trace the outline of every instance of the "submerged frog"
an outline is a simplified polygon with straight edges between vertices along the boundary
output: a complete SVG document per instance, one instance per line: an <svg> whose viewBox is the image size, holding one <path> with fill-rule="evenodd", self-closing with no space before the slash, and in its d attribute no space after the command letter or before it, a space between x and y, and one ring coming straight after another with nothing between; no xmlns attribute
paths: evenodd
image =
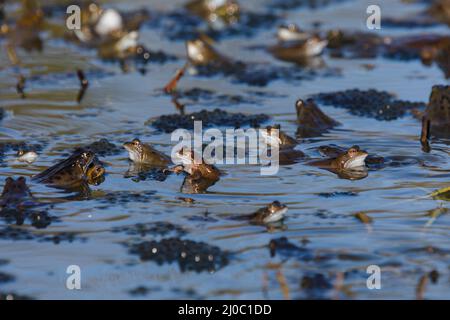
<svg viewBox="0 0 450 320"><path fill-rule="evenodd" d="M79 186L87 182L87 173L90 165L96 161L96 157L94 153L82 149L76 151L67 159L47 169L39 174L32 177L32 180L38 182L53 186L68 188Z"/></svg>
<svg viewBox="0 0 450 320"><path fill-rule="evenodd" d="M277 37L280 42L302 41L306 41L310 36L310 34L309 33L302 30L298 27L298 25L291 23L292 24L283 25L279 26L277 32Z"/></svg>
<svg viewBox="0 0 450 320"><path fill-rule="evenodd" d="M210 39L198 38L198 39L186 41L186 45L187 55L189 60L192 64L200 66L213 64L218 65L231 65L231 60L228 58L220 54L216 49L212 47Z"/></svg>
<svg viewBox="0 0 450 320"><path fill-rule="evenodd" d="M131 12L123 13L111 8L105 9L94 3L86 5L82 5L81 12L81 28L73 30L72 36L76 41L93 48L97 48L99 57L103 59L110 60L118 59L122 61L130 57L138 58L143 57L139 51L142 47L138 42L139 34L138 30L140 26L149 16L145 10L140 10L136 12ZM149 57L149 52L145 49L147 56L146 61Z"/></svg>
<svg viewBox="0 0 450 320"><path fill-rule="evenodd" d="M261 134L267 144L271 145L276 144L279 146L279 149L288 149L293 148L299 143L296 139L291 137L281 130L281 125L277 124L273 126L268 126L264 129L266 130L261 130ZM278 130L278 136L272 133L273 129Z"/></svg>
<svg viewBox="0 0 450 320"><path fill-rule="evenodd" d="M34 201L31 192L26 183L26 179L24 177L20 177L15 180L9 176L5 181L5 184L0 199L0 212L4 210L21 210L25 207L33 205Z"/></svg>
<svg viewBox="0 0 450 320"><path fill-rule="evenodd" d="M307 40L303 41L285 42L269 47L269 52L273 54L277 58L281 60L292 62L297 62L304 63L305 58L309 58L314 57L321 55L324 49L327 45L329 41L320 39L318 36L310 36Z"/></svg>
<svg viewBox="0 0 450 320"><path fill-rule="evenodd" d="M297 123L298 125L297 136L302 137L311 137L318 136L339 125L340 123L329 117L322 111L312 99L307 99L306 102L300 98L295 104L297 116Z"/></svg>
<svg viewBox="0 0 450 320"><path fill-rule="evenodd" d="M195 163L195 157L194 152L186 148L182 148L177 154L181 161L182 161L182 165L179 165L172 169L174 172L178 173L183 171L187 173L191 179L196 180L204 179L212 181L216 181L219 180L221 173L214 165L208 164L201 160L201 163Z"/></svg>
<svg viewBox="0 0 450 320"><path fill-rule="evenodd" d="M44 228L50 224L50 220L46 212L33 211L35 208L44 204L38 203L34 198L28 186L24 177L20 177L15 180L9 176L5 181L3 191L0 197L0 217L4 218L8 224L13 222L17 225L23 225L27 217L31 219L32 225L38 228Z"/></svg>
<svg viewBox="0 0 450 320"><path fill-rule="evenodd" d="M279 150L278 159L280 165L288 165L296 163L300 159L306 155L302 151L293 149L298 145L298 141L294 138L291 137L281 130L280 125L275 125L273 126L266 126L265 130L261 130L261 134L267 144L272 147L277 144ZM278 129L278 136L271 130Z"/></svg>
<svg viewBox="0 0 450 320"><path fill-rule="evenodd" d="M123 144L124 148L128 151L129 155L129 159L138 164L144 164L149 166L158 167L165 167L171 163L171 158L157 150L148 144L143 143L137 138L129 142Z"/></svg>
<svg viewBox="0 0 450 320"><path fill-rule="evenodd" d="M238 3L232 0L194 0L189 2L184 6L191 12L212 24L216 24L218 19L219 19L227 24L235 23L234 22L238 21L240 8Z"/></svg>
<svg viewBox="0 0 450 320"><path fill-rule="evenodd" d="M259 225L264 224L268 224L278 222L283 219L285 214L288 210L286 205L282 204L278 201L273 201L273 202L264 207L259 209L254 213L236 216L234 216L230 219L237 220L243 220L248 221L253 224L257 224Z"/></svg>
<svg viewBox="0 0 450 320"><path fill-rule="evenodd" d="M98 56L102 59L108 60L119 59L125 59L131 56L136 55L138 44L139 33L136 31L132 31L123 35L117 39L113 38L109 38L101 43L98 47Z"/></svg>
<svg viewBox="0 0 450 320"><path fill-rule="evenodd" d="M308 163L309 165L316 166L334 173L340 177L346 179L355 180L364 178L368 175L366 166L365 165L365 160L369 154L358 147L360 146L354 146L334 157L327 159L323 160L319 160Z"/></svg>
<svg viewBox="0 0 450 320"><path fill-rule="evenodd" d="M399 156L393 157L386 159L383 157L376 155L368 155L364 163L372 168L379 168L383 167L386 163L388 161L400 162L404 161L403 157ZM346 149L339 146L333 145L325 145L319 147L318 150L323 156L330 158L336 158L347 151Z"/></svg>
<svg viewBox="0 0 450 320"><path fill-rule="evenodd" d="M37 159L38 155L36 152L32 151L26 151L21 149L17 153L17 160L21 162L25 162L29 164L33 163L36 159Z"/></svg>
<svg viewBox="0 0 450 320"><path fill-rule="evenodd" d="M250 221L257 224L264 224L277 222L284 218L284 214L289 210L286 205L282 204L278 201L275 201L265 207L259 209L254 213L250 215Z"/></svg>

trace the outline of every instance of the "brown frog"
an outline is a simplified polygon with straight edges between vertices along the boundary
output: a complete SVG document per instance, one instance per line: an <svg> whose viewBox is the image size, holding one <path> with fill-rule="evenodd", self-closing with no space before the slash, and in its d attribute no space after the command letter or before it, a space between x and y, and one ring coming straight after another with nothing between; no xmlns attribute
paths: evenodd
<svg viewBox="0 0 450 320"><path fill-rule="evenodd" d="M86 180L88 184L93 185L98 185L104 182L106 170L100 162L94 161L88 168L86 174Z"/></svg>
<svg viewBox="0 0 450 320"><path fill-rule="evenodd" d="M294 149L298 144L298 141L294 138L291 137L281 130L280 124L279 126L278 124L273 126L266 126L265 130L261 130L261 134L263 138L268 145L273 146L274 144L278 145L279 151L279 165L288 165L296 163L300 159L306 155L302 151ZM278 138L273 131L274 129L278 130Z"/></svg>
<svg viewBox="0 0 450 320"><path fill-rule="evenodd" d="M311 137L318 136L339 125L340 123L329 117L322 111L312 99L307 99L306 101L299 99L295 104L297 116L297 121L298 127L297 132L297 136L302 137Z"/></svg>
<svg viewBox="0 0 450 320"><path fill-rule="evenodd" d="M277 32L277 37L280 42L305 41L311 36L309 33L302 30L300 28L298 25L291 23L292 24L283 25L279 26Z"/></svg>
<svg viewBox="0 0 450 320"><path fill-rule="evenodd" d="M251 222L257 224L265 224L277 222L283 219L285 214L288 210L286 205L282 204L278 201L274 201L265 207L259 209L254 213L249 216Z"/></svg>
<svg viewBox="0 0 450 320"><path fill-rule="evenodd" d="M21 162L25 162L29 164L33 163L36 159L37 159L38 155L36 152L31 150L29 151L24 150L20 149L17 153L17 160Z"/></svg>
<svg viewBox="0 0 450 320"><path fill-rule="evenodd" d="M203 37L196 39L187 41L186 44L187 55L189 60L192 64L199 66L212 64L224 66L230 65L232 64L230 59L222 55L210 44L213 42L205 37Z"/></svg>
<svg viewBox="0 0 450 320"><path fill-rule="evenodd" d="M346 151L341 153L337 157L329 158L331 159L322 160L311 162L308 164L323 168L341 170L345 169L350 170L357 168L364 167L365 165L365 160L368 155L368 153L362 150L360 150L359 146L353 146Z"/></svg>
<svg viewBox="0 0 450 320"><path fill-rule="evenodd" d="M282 204L278 201L273 201L273 202L264 207L261 208L254 212L250 214L238 215L230 217L233 220L245 221L249 221L250 223L260 225L269 224L281 221L284 217L284 216L288 209L286 205Z"/></svg>
<svg viewBox="0 0 450 320"><path fill-rule="evenodd" d="M33 197L26 183L26 179L24 177L20 177L15 180L10 177L6 178L4 187L0 199L0 212L5 209L14 210L21 210L25 207L33 205L34 203Z"/></svg>
<svg viewBox="0 0 450 320"><path fill-rule="evenodd" d="M263 131L262 129L261 134L267 144L272 145L275 143L278 144L279 148L282 149L287 149L294 148L297 144L298 146L298 141L294 138L291 137L281 130L281 125L277 124L272 126L267 126ZM278 137L274 136L276 135L272 133L273 129L278 130Z"/></svg>
<svg viewBox="0 0 450 320"><path fill-rule="evenodd" d="M231 24L238 20L240 8L238 3L232 0L194 0L189 2L185 5L186 9L210 23L215 23L219 19L227 24Z"/></svg>
<svg viewBox="0 0 450 320"><path fill-rule="evenodd" d="M318 36L310 36L306 41L282 42L268 48L268 50L272 55L278 59L290 62L298 62L302 64L305 64L305 59L320 56L327 45L328 41L320 39Z"/></svg>
<svg viewBox="0 0 450 320"><path fill-rule="evenodd" d="M32 50L42 51L43 46L43 42L39 34L39 33L43 28L45 23L44 18L44 14L38 2L34 0L23 0L20 15L16 22L14 27L4 24L1 29L1 33L5 33L8 39L7 52L11 61L15 64L19 62L14 48L19 46L23 48L27 51L34 51Z"/></svg>
<svg viewBox="0 0 450 320"><path fill-rule="evenodd" d="M124 148L128 151L130 160L137 164L141 164L150 166L155 167L165 167L171 163L171 158L157 150L148 144L143 143L137 138L129 142L123 144Z"/></svg>
<svg viewBox="0 0 450 320"><path fill-rule="evenodd" d="M330 158L336 158L347 151L346 149L339 146L333 145L326 145L318 147L318 151L322 154L320 155ZM402 157L398 156L392 158L386 159L383 157L376 155L368 155L365 161L366 164L372 167L378 168L383 167L386 162L391 160L398 161L402 161Z"/></svg>
<svg viewBox="0 0 450 320"><path fill-rule="evenodd" d="M329 159L313 161L308 163L309 165L316 166L334 173L338 175L341 178L353 180L361 179L367 177L368 174L365 165L365 160L369 154L362 150L360 150L359 146L354 146L334 157L329 158Z"/></svg>
<svg viewBox="0 0 450 320"><path fill-rule="evenodd" d="M201 160L201 163L195 163L194 152L185 148L181 148L177 155L182 162L182 165L179 165L172 169L175 173L183 172L183 171L187 173L191 179L195 180L204 179L212 181L216 181L219 180L221 173L214 165L208 164Z"/></svg>
<svg viewBox="0 0 450 320"><path fill-rule="evenodd" d="M42 183L53 186L65 188L77 187L87 182L87 172L92 163L97 161L94 153L82 149L74 152L68 159L64 160L49 168L39 174L32 177L33 181Z"/></svg>

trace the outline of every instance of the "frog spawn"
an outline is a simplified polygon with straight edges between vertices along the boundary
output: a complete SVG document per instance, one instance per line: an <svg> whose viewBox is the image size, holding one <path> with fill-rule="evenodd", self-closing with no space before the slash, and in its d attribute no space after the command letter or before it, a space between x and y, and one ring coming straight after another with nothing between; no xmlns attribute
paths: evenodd
<svg viewBox="0 0 450 320"><path fill-rule="evenodd" d="M384 121L393 120L402 117L415 108L423 108L426 103L400 100L396 99L393 95L387 92L379 91L373 89L369 90L350 89L350 90L316 94L312 98L317 101L326 105L330 105L335 107L347 109L351 114L359 116L369 117Z"/></svg>
<svg viewBox="0 0 450 320"><path fill-rule="evenodd" d="M181 115L179 114L163 115L155 119L151 119L146 123L151 125L160 131L170 133L179 128L190 129L194 129L194 121L202 121L202 127L220 126L238 128L244 126L259 127L260 124L266 122L269 118L269 116L265 114L256 114L230 113L226 111L218 109L212 110L214 111L203 110L196 112Z"/></svg>
<svg viewBox="0 0 450 320"><path fill-rule="evenodd" d="M130 245L130 253L139 256L142 261L153 261L160 265L167 263L177 262L182 272L190 271L201 272L206 271L212 273L226 266L229 262L229 253L223 251L218 247L207 244L203 242L198 242L190 240L185 240L176 237L159 240L161 241L146 241Z"/></svg>

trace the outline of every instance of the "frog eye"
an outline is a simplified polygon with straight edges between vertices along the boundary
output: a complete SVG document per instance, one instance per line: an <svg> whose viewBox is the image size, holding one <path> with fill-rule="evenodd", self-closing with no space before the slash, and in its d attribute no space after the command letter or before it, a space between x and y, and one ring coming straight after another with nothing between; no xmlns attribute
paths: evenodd
<svg viewBox="0 0 450 320"><path fill-rule="evenodd" d="M281 205L282 204L278 201L274 201L272 204L273 207L280 207Z"/></svg>
<svg viewBox="0 0 450 320"><path fill-rule="evenodd" d="M135 139L132 141L133 145L137 145L136 146L140 144L140 140L139 139Z"/></svg>

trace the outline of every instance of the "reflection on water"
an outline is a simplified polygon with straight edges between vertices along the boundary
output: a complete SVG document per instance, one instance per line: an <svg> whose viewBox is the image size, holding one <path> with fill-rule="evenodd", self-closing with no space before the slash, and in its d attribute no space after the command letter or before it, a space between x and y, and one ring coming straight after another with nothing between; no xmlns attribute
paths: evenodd
<svg viewBox="0 0 450 320"><path fill-rule="evenodd" d="M15 280L0 284L0 293L9 292L39 298L266 298L274 299L316 298L345 299L416 298L416 288L425 276L432 279L419 296L427 298L449 298L448 284L450 247L447 202L429 196L433 191L447 186L450 175L448 139L432 140L430 153L422 152L419 140L421 123L409 115L390 121L382 121L349 113L346 109L319 104L322 111L342 125L312 138L302 137L275 176L260 176L260 167L249 165L223 165L218 167L225 172L218 182L205 186L183 176L132 165L122 144L138 136L165 154L171 153L170 133L156 131L147 121L159 116L179 113L168 95L162 95L161 90L184 63L184 41L163 39L157 34L168 28L159 20L142 25L140 41L152 50L160 50L177 58L146 64L146 74L131 62L125 74L118 63L98 60L95 51L43 34L44 44L41 53L17 48L21 66L11 66L5 50L0 51L0 105L5 111L0 124L0 186L7 177L25 176L35 202L24 210L3 211L0 215L0 261L7 260L8 264L0 264L0 271L14 275ZM295 136L297 128L295 102L314 94L358 88L392 92L401 100L427 102L432 85L448 83L437 66L424 67L419 61L333 58L326 54L322 58L328 69L340 69L340 75L324 76L321 72L306 79L290 79L302 67L278 61L267 51L254 49L274 43L276 30L274 26L257 29L243 37L233 30L210 33L221 39L217 49L242 60L258 63L255 72L267 65L284 67L284 73L266 86L253 88L220 75L204 77L187 72L177 87L181 100L184 93L202 92L186 97L186 114L220 107L231 113L266 114L272 117L263 124L280 124L288 136ZM65 159L78 147L94 147L106 171L104 183L89 186L89 192L74 192L54 188L32 181L31 177ZM338 1L317 11L300 8L286 12L286 20L298 21L306 28L312 28L312 21L322 21L325 29L340 25L361 32L361 15L365 13L365 2ZM306 164L311 160L324 159L323 146L358 146L369 153L367 170L351 172L325 170ZM289 209L282 224L270 227L232 219L250 214L275 200L287 205ZM83 291L71 292L63 287L67 265L78 264L83 272ZM366 267L373 264L382 268L382 290L368 290ZM405 6L410 11L423 9L423 4L404 5L399 1L384 1L392 15ZM17 150L35 150L39 155L35 163L17 162ZM78 70L82 69L89 83L80 100ZM15 91L19 74L26 76L24 99ZM113 1L121 8L132 10L141 8L140 2ZM154 7L167 13L176 8L176 4L155 1ZM366 224L354 216L360 211L371 218ZM382 33L402 34L402 29L383 28ZM249 1L243 7L264 9L262 5ZM246 18L249 25L256 24L254 16ZM449 31L435 26L435 32ZM369 62L374 68L364 68Z"/></svg>

